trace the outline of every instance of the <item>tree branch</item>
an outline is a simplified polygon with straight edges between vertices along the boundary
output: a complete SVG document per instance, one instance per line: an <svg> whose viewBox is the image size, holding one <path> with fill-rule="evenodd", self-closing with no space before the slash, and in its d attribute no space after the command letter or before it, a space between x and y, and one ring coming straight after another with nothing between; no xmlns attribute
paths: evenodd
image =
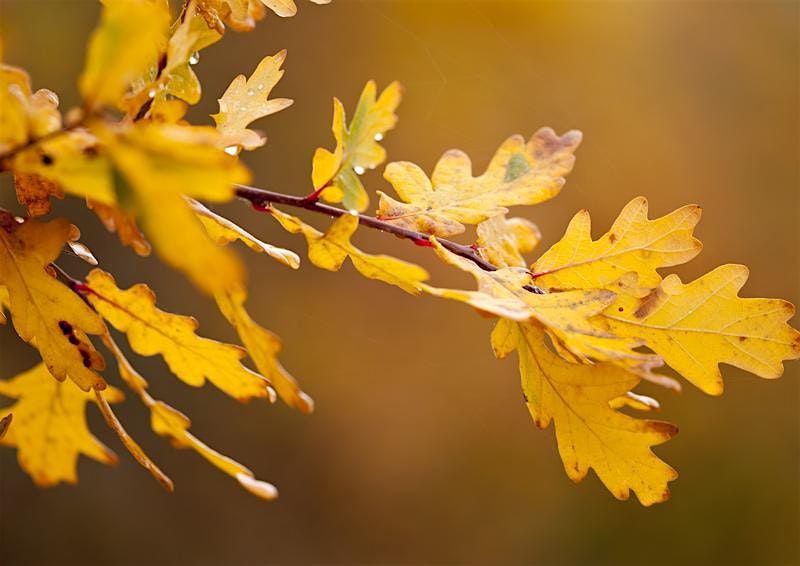
<svg viewBox="0 0 800 566"><path fill-rule="evenodd" d="M239 197L248 201L258 210L266 210L272 204L276 204L299 208L337 218L350 213L346 210L319 202L316 198L295 196L244 185L235 185L235 194ZM428 247L432 246L430 235L404 228L368 215L358 214L358 224L410 240L416 245ZM496 271L498 267L487 261L479 255L474 247L461 244L439 237L435 238L442 246L458 256L468 259L486 271ZM545 294L544 290L534 285L526 285L525 289L538 294Z"/></svg>

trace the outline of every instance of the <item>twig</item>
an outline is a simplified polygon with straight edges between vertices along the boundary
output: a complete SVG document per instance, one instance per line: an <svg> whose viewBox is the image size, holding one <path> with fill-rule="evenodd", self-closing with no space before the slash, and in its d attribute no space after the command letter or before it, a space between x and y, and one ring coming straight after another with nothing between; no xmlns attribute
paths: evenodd
<svg viewBox="0 0 800 566"><path fill-rule="evenodd" d="M236 185L235 192L237 196L248 201L257 209L265 210L270 204L278 204L303 209L337 218L350 213L349 211L336 207L324 204L313 198L295 196L244 185ZM404 228L368 215L358 214L358 224L407 239L420 246L431 246L430 235ZM473 247L437 237L436 241L453 253L471 261L486 271L496 271L498 267L482 258ZM538 294L545 294L544 290L534 285L526 285L525 289Z"/></svg>

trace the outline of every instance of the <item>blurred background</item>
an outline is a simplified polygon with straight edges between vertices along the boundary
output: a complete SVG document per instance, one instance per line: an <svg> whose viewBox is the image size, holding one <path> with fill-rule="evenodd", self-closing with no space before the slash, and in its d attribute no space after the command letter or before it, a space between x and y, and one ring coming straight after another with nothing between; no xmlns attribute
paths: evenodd
<svg viewBox="0 0 800 566"><path fill-rule="evenodd" d="M643 386L663 402L660 417L678 423L682 434L656 451L681 472L669 502L647 509L614 499L592 474L577 487L564 474L551 430L536 430L522 402L515 360L494 361L487 341L491 324L457 303L408 296L400 290L359 277L349 265L336 275L306 265L297 273L240 249L249 266L253 315L284 338L283 361L317 402L317 411L307 418L278 403L240 406L212 388L192 389L172 378L160 360L136 358L154 393L190 415L197 435L277 485L282 496L272 504L257 500L191 452L176 451L149 431L147 414L132 397L117 410L131 433L176 482L176 492L168 496L126 453L91 408L92 430L121 456L115 470L82 458L79 485L40 490L18 468L14 449L0 448L0 564L480 563L485 564L800 564L800 477L799 364L788 364L785 377L772 383L725 366L726 393L714 399L689 387L680 395ZM288 47L287 72L274 94L294 98L294 107L255 124L270 137L267 146L245 157L257 185L296 194L310 192L310 159L316 146L334 147L330 132L331 96L339 96L351 112L365 81L376 78L380 88L397 78L406 88L397 129L385 137L390 159L415 161L429 171L442 151L456 147L467 151L480 171L504 137L550 125L560 132L579 127L586 136L562 196L543 205L514 211L537 222L545 234L540 252L559 238L571 216L582 207L591 210L596 236L603 233L629 198L647 195L656 216L693 201L705 209L699 233L706 251L678 273L688 281L724 262L746 263L753 272L743 294L800 300L800 267L798 263L800 3L794 2L557 2L336 0L323 8L300 0L298 17L286 20L270 16L248 35L229 31L222 42L205 51L196 69L204 85L204 98L191 117L203 124L233 75L250 72L263 56ZM7 62L27 68L36 88L52 88L67 108L78 103L76 88L85 42L99 15L99 4L89 0L0 0L0 29ZM230 341L234 338L213 305L153 258L143 259L122 248L74 198L55 207L80 219L85 240L122 286L148 280L164 309L197 315L203 334ZM355 239L365 250L395 254L430 267L435 283L473 285L436 265L429 251L363 229ZM305 244L239 202L217 208L267 240L305 253ZM0 327L1 378L35 364L35 352L18 341L9 327ZM388 190L378 170L364 176L368 188ZM7 179L3 179L2 206L18 210ZM67 257L63 267L82 275L86 265Z"/></svg>

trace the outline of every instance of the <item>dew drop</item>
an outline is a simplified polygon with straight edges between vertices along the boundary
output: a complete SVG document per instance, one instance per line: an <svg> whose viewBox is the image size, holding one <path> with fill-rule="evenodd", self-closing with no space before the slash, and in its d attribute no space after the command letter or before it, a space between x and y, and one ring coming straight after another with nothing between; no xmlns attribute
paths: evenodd
<svg viewBox="0 0 800 566"><path fill-rule="evenodd" d="M355 173L358 175L362 175L365 173L365 169L363 167L359 166L355 166L354 169Z"/></svg>
<svg viewBox="0 0 800 566"><path fill-rule="evenodd" d="M255 93L254 89L250 88L249 90L248 88L246 92L248 96L253 96Z"/></svg>
<svg viewBox="0 0 800 566"><path fill-rule="evenodd" d="M154 89L150 89L147 94L150 99L155 98L157 91Z"/></svg>
<svg viewBox="0 0 800 566"><path fill-rule="evenodd" d="M189 59L189 64L191 65L195 65L199 62L200 58L200 55L198 51L194 51L191 55Z"/></svg>
<svg viewBox="0 0 800 566"><path fill-rule="evenodd" d="M263 91L264 89L264 84L258 84L257 86L257 90L259 91Z"/></svg>
<svg viewBox="0 0 800 566"><path fill-rule="evenodd" d="M229 155L234 156L236 156L239 152L239 146L237 145L231 145L226 147L225 146L224 152Z"/></svg>
<svg viewBox="0 0 800 566"><path fill-rule="evenodd" d="M384 137L382 133L379 132L374 135L374 141L378 142L382 141Z"/></svg>

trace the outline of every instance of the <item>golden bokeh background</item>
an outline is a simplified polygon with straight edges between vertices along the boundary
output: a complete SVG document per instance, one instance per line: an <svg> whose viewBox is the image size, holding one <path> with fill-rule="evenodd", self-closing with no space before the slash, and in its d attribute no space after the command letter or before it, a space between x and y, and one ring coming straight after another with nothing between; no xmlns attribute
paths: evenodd
<svg viewBox="0 0 800 566"><path fill-rule="evenodd" d="M138 359L155 393L192 416L195 433L278 486L282 497L271 504L257 500L192 453L176 451L149 431L147 415L132 397L117 411L133 435L176 482L176 492L168 496L127 454L91 408L92 427L121 457L115 470L82 458L79 485L40 490L18 469L13 449L0 448L0 564L476 563L481 564L800 564L800 481L799 365L789 363L784 378L770 383L725 366L726 393L713 399L689 387L680 395L643 387L662 401L661 417L678 423L682 434L656 451L681 472L669 502L648 509L612 498L592 475L576 487L565 477L551 431L536 430L522 402L515 360L495 361L488 346L490 323L458 304L413 296L358 276L350 266L333 275L307 264L297 273L241 249L249 265L253 314L285 340L284 361L318 403L315 414L307 418L277 403L240 406L210 387L195 391L171 377L159 359ZM287 72L275 94L295 99L294 107L259 122L271 141L247 157L257 185L296 194L310 192L310 158L316 146L333 147L329 128L332 96L339 96L351 110L366 79L401 80L406 90L398 127L385 138L391 160L413 160L429 171L442 152L455 146L468 152L480 170L504 137L550 125L560 132L577 127L586 135L573 173L557 200L515 212L537 222L546 236L541 251L558 239L572 214L587 207L599 236L629 199L644 193L658 216L691 201L703 205L703 255L677 272L689 280L724 262L746 263L753 272L744 294L800 300L799 219L800 2L596 2L343 0L321 7L301 0L297 18L268 17L252 34L227 33L223 41L204 52L196 69L204 85L204 99L191 116L204 123L233 75L250 72L263 56L288 47ZM35 85L59 92L64 109L78 103L76 85L86 40L100 12L93 0L0 0L0 31L7 61L29 69ZM234 339L211 303L153 258L139 259L106 234L74 198L55 207L80 219L86 242L122 285L149 281L164 308L197 315L206 336ZM356 240L366 250L393 253L429 267L436 283L472 285L470 281L435 265L430 251L363 229ZM238 202L219 208L265 239L304 252L306 245ZM0 328L1 378L33 365L36 355L6 328ZM1 205L16 210L8 179L3 179ZM368 188L388 189L377 170L364 177ZM87 269L73 257L63 266L80 275Z"/></svg>

